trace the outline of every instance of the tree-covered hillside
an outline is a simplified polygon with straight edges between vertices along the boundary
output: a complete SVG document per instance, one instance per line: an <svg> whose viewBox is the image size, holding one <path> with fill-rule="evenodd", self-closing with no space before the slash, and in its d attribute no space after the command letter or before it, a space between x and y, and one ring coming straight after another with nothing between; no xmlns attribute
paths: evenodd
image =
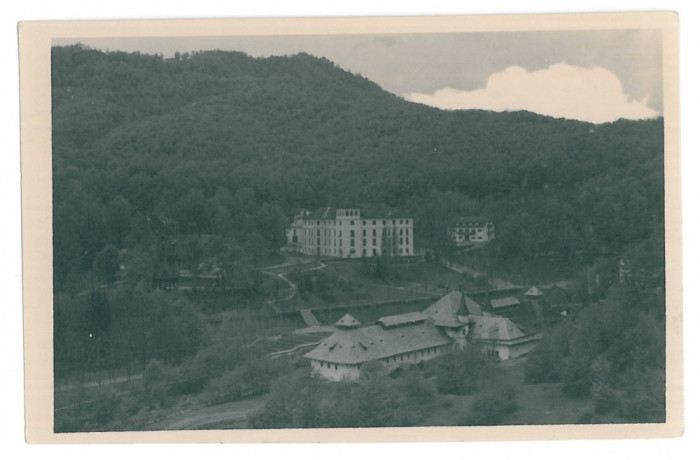
<svg viewBox="0 0 700 460"><path fill-rule="evenodd" d="M415 218L416 246L434 250L443 246L449 221L458 215L483 214L494 219L498 233L493 256L503 261L555 254L563 260L578 256L644 254L644 264L659 267L663 257L663 120L623 121L602 125L556 119L523 112L444 111L404 101L360 76L346 72L329 61L304 54L257 59L235 52L210 51L167 58L118 52L107 53L75 46L53 48L52 65L55 278L57 289L71 289L87 274L112 280L119 262L134 278L149 277L173 261L159 245L176 235L207 234L220 239L190 250L191 262L222 253L243 273L252 260L271 254L283 243L283 231L294 211L302 207L383 205Z"/></svg>

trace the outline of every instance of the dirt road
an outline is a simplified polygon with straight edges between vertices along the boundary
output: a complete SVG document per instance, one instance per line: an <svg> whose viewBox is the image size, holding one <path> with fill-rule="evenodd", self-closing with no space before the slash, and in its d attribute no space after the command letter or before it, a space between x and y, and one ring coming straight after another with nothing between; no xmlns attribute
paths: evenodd
<svg viewBox="0 0 700 460"><path fill-rule="evenodd" d="M259 397L241 401L237 401L190 411L174 414L165 419L155 423L147 427L148 430L178 430L211 429L248 428L248 416L253 413L261 409L264 405L268 395L264 395Z"/></svg>

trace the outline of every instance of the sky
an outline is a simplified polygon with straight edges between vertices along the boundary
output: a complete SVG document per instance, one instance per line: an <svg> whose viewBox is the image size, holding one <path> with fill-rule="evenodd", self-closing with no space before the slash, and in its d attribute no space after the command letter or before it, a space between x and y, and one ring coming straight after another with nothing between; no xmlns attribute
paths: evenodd
<svg viewBox="0 0 700 460"><path fill-rule="evenodd" d="M392 93L411 101L446 109L481 109L497 111L526 110L550 116L602 123L622 118L635 119L652 118L663 114L661 33L658 29L632 30L501 32L364 35L189 37L159 38L80 38L80 42L95 49L136 51L169 57L173 54L210 49L235 50L257 57L304 52L329 59L344 69L368 78ZM63 39L54 44L69 44L77 40Z"/></svg>

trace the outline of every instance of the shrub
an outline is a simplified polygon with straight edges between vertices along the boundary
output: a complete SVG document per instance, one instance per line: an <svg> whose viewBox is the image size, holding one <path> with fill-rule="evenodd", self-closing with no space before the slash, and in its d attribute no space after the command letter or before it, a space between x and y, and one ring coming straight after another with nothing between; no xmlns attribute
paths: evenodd
<svg viewBox="0 0 700 460"><path fill-rule="evenodd" d="M239 400L248 397L267 392L269 390L270 382L269 376L262 374L254 366L244 365L240 367L225 373L221 376L212 380L207 384L204 396L204 400L205 404L210 405Z"/></svg>
<svg viewBox="0 0 700 460"><path fill-rule="evenodd" d="M426 403L432 401L435 396L435 388L429 381L424 378L418 370L410 370L401 374L396 382L396 389L411 399L419 403Z"/></svg>
<svg viewBox="0 0 700 460"><path fill-rule="evenodd" d="M505 424L509 416L516 412L518 408L516 393L513 388L508 386L491 392L474 402L470 412L466 419L465 425L476 425L480 426L497 425Z"/></svg>
<svg viewBox="0 0 700 460"><path fill-rule="evenodd" d="M589 396L591 387L591 372L589 363L583 358L579 356L570 356L562 360L563 369L562 370L562 392L567 396L575 398L583 398Z"/></svg>
<svg viewBox="0 0 700 460"><path fill-rule="evenodd" d="M497 373L497 366L475 347L461 351L450 353L431 361L427 367L434 369L437 382L437 388L439 392L444 394L465 395L472 394L479 386L495 377Z"/></svg>
<svg viewBox="0 0 700 460"><path fill-rule="evenodd" d="M608 413L619 406L620 402L615 395L613 391L608 387L603 388L595 392L594 397L594 407L595 413L599 415L603 415Z"/></svg>
<svg viewBox="0 0 700 460"><path fill-rule="evenodd" d="M114 420L116 414L120 405L119 398L114 390L105 390L98 398L96 403L92 407L94 414L91 420L99 426L102 426Z"/></svg>
<svg viewBox="0 0 700 460"><path fill-rule="evenodd" d="M361 378L354 382L325 382L309 375L308 371L299 371L276 382L273 386L270 397L261 411L251 417L251 426L256 428L305 427L378 427L415 425L421 421L433 399L434 389L418 370L406 370L400 377L393 379L386 374L378 363L368 363L362 371Z"/></svg>
<svg viewBox="0 0 700 460"><path fill-rule="evenodd" d="M142 399L144 404L150 409L156 409L163 405L167 405L168 400L167 395L167 388L165 367L161 361L153 360L146 366L142 382Z"/></svg>
<svg viewBox="0 0 700 460"><path fill-rule="evenodd" d="M571 331L567 324L560 324L539 343L536 348L529 353L525 365L525 382L530 383L559 382L561 379L561 372L562 360L568 352Z"/></svg>

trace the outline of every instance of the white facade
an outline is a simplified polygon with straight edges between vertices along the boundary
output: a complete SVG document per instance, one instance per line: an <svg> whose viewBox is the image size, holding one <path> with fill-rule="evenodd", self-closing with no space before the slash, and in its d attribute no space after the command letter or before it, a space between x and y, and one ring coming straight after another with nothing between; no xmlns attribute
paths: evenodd
<svg viewBox="0 0 700 460"><path fill-rule="evenodd" d="M312 373L330 381L335 381L337 382L346 380L349 381L356 380L360 375L360 364L342 364L327 362L316 360L311 360Z"/></svg>
<svg viewBox="0 0 700 460"><path fill-rule="evenodd" d="M430 360L449 352L463 349L456 343L451 344L431 347L424 349L401 353L376 360L382 366L385 371L391 371L403 365L411 365ZM330 381L338 382L343 381L352 381L357 379L360 375L362 365L367 363L349 364L344 364L325 361L315 359L311 359L311 365L312 373Z"/></svg>
<svg viewBox="0 0 700 460"><path fill-rule="evenodd" d="M523 356L529 353L538 343L542 336L541 334L535 334L521 341L504 342L492 341L481 341L480 343L482 351L489 356L503 360L515 359Z"/></svg>
<svg viewBox="0 0 700 460"><path fill-rule="evenodd" d="M379 256L383 254L391 256L414 256L413 239L413 219L389 217L375 218L363 218L359 209L339 209L334 211L329 208L311 215L307 210L296 216L294 222L287 231L287 243L289 248L308 255L350 258L355 258Z"/></svg>
<svg viewBox="0 0 700 460"><path fill-rule="evenodd" d="M449 230L450 237L455 243L460 244L486 242L492 241L495 237L495 225L490 221L484 218L471 217L473 218L466 217L458 220Z"/></svg>
<svg viewBox="0 0 700 460"><path fill-rule="evenodd" d="M541 333L530 334L526 335L509 319L504 317L496 316L470 315L471 330L470 341L480 346L483 352L489 356L501 360L505 360L514 359L525 355L534 348L542 337Z"/></svg>

